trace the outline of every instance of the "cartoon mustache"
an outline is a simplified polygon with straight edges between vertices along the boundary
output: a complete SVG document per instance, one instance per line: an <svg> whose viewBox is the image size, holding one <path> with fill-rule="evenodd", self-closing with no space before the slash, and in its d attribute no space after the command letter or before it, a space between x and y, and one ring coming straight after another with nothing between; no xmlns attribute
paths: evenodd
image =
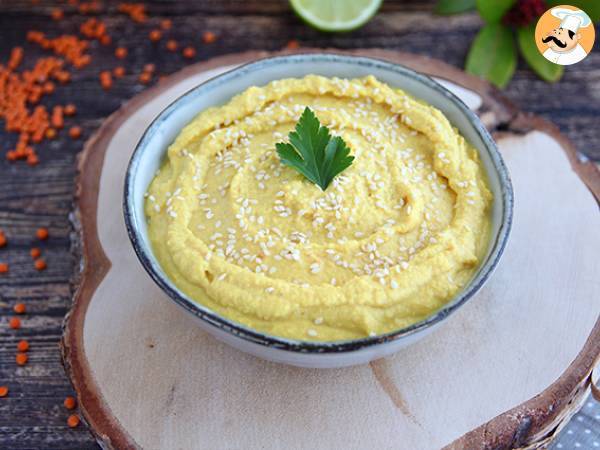
<svg viewBox="0 0 600 450"><path fill-rule="evenodd" d="M545 43L552 41L559 47L562 48L564 48L568 45L557 38L554 36L549 36L547 37L542 39L542 42Z"/></svg>

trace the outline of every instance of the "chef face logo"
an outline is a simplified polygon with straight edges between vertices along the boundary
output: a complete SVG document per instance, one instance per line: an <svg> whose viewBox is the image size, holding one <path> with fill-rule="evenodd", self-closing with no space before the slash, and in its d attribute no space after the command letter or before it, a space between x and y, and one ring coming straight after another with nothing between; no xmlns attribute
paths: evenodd
<svg viewBox="0 0 600 450"><path fill-rule="evenodd" d="M593 47L595 36L594 27L589 17L584 11L570 5L562 5L549 9L538 21L535 32L536 45L544 57L555 64L564 65L574 64L584 59Z"/></svg>
<svg viewBox="0 0 600 450"><path fill-rule="evenodd" d="M546 44L549 48L556 52L563 53L568 52L573 49L581 38L581 34L576 34L571 30L566 30L562 28L556 28L550 32L547 36L542 39L542 42Z"/></svg>

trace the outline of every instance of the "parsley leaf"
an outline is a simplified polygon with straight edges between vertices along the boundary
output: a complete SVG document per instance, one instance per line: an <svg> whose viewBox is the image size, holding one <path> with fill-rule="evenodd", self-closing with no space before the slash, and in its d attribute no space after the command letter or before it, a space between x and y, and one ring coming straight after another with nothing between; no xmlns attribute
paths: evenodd
<svg viewBox="0 0 600 450"><path fill-rule="evenodd" d="M289 133L290 143L277 143L276 148L282 163L295 169L313 183L318 185L324 191L328 186L333 178L351 165L354 159L350 154L350 150L341 137L337 136L331 136L328 128L321 125L318 119L312 110L306 107L300 119L296 125L295 130Z"/></svg>

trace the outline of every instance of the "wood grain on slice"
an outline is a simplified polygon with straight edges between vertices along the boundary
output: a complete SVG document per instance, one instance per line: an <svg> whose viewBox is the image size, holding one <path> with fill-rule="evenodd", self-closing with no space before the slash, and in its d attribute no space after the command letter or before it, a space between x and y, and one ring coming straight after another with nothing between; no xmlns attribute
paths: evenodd
<svg viewBox="0 0 600 450"><path fill-rule="evenodd" d="M184 87L209 70L253 60L267 54L255 52L218 58L185 69L137 97L108 119L86 148L81 158L78 197L84 267L63 340L64 361L77 392L83 414L99 440L108 448L210 446L227 437L229 444L264 445L263 437L292 439L291 448L312 432L320 434L320 445L331 445L335 439L351 439L358 444L369 430L383 447L402 434L403 442L455 448L497 448L526 447L548 439L589 388L588 376L600 353L600 327L589 313L589 289L598 288L585 273L596 265L584 240L597 218L594 199L568 169L570 164L596 195L600 176L594 165L580 162L571 145L548 123L534 116L525 116L486 83L433 59L380 50L360 50L353 53L391 60L470 89L482 98L481 116L491 130L502 130L500 145L514 177L517 199L514 235L498 272L478 298L459 311L439 332L369 370L369 366L332 371L311 371L268 364L221 345L200 331L155 287L135 260L121 224L120 195L123 171L134 144L146 123ZM567 255L573 260L560 262L549 280L561 286L544 286L547 258L535 259L548 250L544 245L559 231L572 238L570 250L556 242L557 258ZM532 245L531 224L548 216L545 192L555 188L553 200L566 206L553 212L557 226L543 223ZM538 263L539 269L528 282L520 274ZM129 261L126 274L116 266L111 272L111 264ZM566 341L556 349L547 347L558 338ZM492 392L474 390L482 386L482 376ZM597 236L586 244L598 246ZM544 131L513 137L535 129ZM461 402L448 394L461 394ZM580 264L588 267L572 273ZM510 272L513 264L521 273ZM582 211L585 217L571 218ZM533 211L541 217L527 217ZM537 326L539 319L548 329Z"/></svg>

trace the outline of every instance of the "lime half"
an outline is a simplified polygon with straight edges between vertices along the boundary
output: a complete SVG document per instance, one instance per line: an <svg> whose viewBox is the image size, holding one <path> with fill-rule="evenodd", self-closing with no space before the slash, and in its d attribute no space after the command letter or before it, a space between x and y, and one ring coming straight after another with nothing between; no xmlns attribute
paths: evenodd
<svg viewBox="0 0 600 450"><path fill-rule="evenodd" d="M297 14L310 25L320 30L332 32L353 30L363 25L370 20L379 8L383 0L290 0L291 5Z"/></svg>

